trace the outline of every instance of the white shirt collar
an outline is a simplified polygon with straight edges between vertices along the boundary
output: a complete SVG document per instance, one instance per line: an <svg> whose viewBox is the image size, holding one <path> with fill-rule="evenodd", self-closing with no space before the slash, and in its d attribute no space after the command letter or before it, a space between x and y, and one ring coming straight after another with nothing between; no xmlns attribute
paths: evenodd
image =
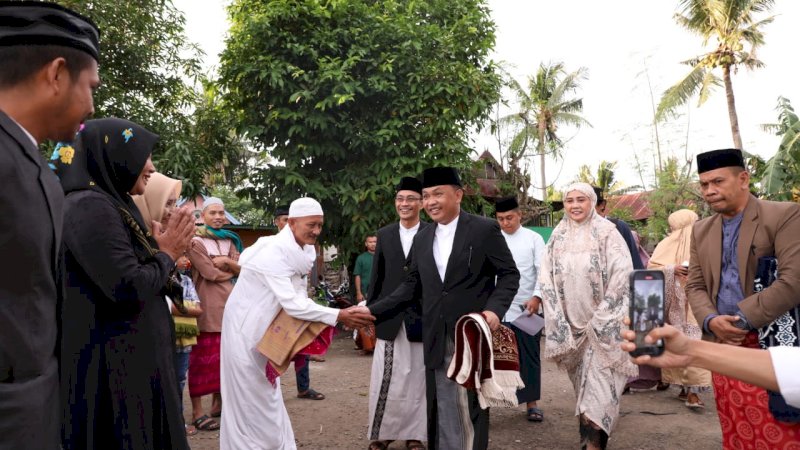
<svg viewBox="0 0 800 450"><path fill-rule="evenodd" d="M18 126L25 134L28 137L35 147L38 147L38 144L36 140L28 131L28 130L24 128L21 124L9 116L8 116L10 120Z"/></svg>
<svg viewBox="0 0 800 450"><path fill-rule="evenodd" d="M401 224L403 223L399 223L400 231L406 233L416 233L416 231L418 231L421 222L418 221L415 225L410 228L406 228Z"/></svg>
<svg viewBox="0 0 800 450"><path fill-rule="evenodd" d="M443 235L441 234L448 235L455 233L459 219L459 214L450 223L446 224L437 223L436 234Z"/></svg>
<svg viewBox="0 0 800 450"><path fill-rule="evenodd" d="M513 236L517 234L520 230L522 228L521 226L518 228L512 233L508 233L501 229L502 234L505 236Z"/></svg>

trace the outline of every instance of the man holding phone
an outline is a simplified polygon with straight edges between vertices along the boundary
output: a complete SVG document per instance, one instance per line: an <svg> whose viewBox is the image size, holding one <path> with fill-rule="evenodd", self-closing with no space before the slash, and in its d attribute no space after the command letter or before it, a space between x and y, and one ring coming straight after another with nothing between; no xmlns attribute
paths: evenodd
<svg viewBox="0 0 800 450"><path fill-rule="evenodd" d="M695 223L693 230L686 293L692 309L707 338L714 338L720 343L748 347L759 347L757 330L797 307L800 300L800 204L762 201L749 194L750 175L745 168L742 152L737 149L724 149L699 154L697 158L700 186L705 200L717 214ZM787 443L800 438L800 424L777 421L762 390L746 383L715 373L713 379L725 449L737 441L747 448L763 446L778 448L781 441L766 444L760 441L764 429L780 430ZM767 288L756 293L754 281L759 260L776 258L780 269L777 279ZM786 345L798 345L797 323L787 328Z"/></svg>
<svg viewBox="0 0 800 450"><path fill-rule="evenodd" d="M526 403L526 413L528 421L543 422L543 412L537 405L541 392L540 331L534 335L530 335L511 323L523 314L531 315L539 313L541 305L541 293L538 283L538 278L545 246L543 238L535 232L521 226L522 217L516 197L500 198L496 203L496 217L520 275L519 287L510 307L503 319L504 324L515 332L519 351L520 361L520 375L525 385L523 389L516 391L519 404Z"/></svg>

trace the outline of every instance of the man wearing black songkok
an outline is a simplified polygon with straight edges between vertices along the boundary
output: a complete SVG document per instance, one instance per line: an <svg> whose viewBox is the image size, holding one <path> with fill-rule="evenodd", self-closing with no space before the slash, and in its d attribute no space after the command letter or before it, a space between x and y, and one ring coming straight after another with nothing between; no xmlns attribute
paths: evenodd
<svg viewBox="0 0 800 450"><path fill-rule="evenodd" d="M58 330L57 316L59 257L61 244L64 194L56 177L42 158L36 146L46 140L71 140L84 120L93 113L92 91L99 85L98 71L99 31L90 20L58 5L39 2L1 2L0 7L0 179L4 180L0 196L3 213L0 217L0 253L9 261L0 272L0 428L0 449L59 449L59 413L58 368L56 346ZM63 158L71 158L66 151Z"/></svg>
<svg viewBox="0 0 800 450"><path fill-rule="evenodd" d="M392 317L375 323L377 341L373 358L369 396L368 437L372 440L369 449L386 448L392 440L405 440L407 449L425 449L421 442L427 440L427 417L424 411L426 401L425 392L418 387L425 384L425 369L423 360L421 311L417 302L406 310ZM404 281L409 269L409 258L415 234L431 225L420 220L420 211L422 207L422 183L415 177L403 177L395 190L394 205L400 221L377 230L377 246L374 255L367 306L375 303L378 299L391 293Z"/></svg>
<svg viewBox="0 0 800 450"><path fill-rule="evenodd" d="M693 312L707 339L714 339L725 344L748 347L771 346L800 346L800 215L800 207L797 203L760 200L750 193L750 175L746 170L742 153L739 149L723 149L697 154L697 163L701 193L709 206L716 214L697 222L693 226L686 293ZM786 448L800 439L800 410L790 408L779 395L719 374L712 374L724 448L758 448L761 442L760 436L771 435L770 448ZM761 267L777 263L777 277L768 285Z"/></svg>
<svg viewBox="0 0 800 450"><path fill-rule="evenodd" d="M423 208L435 223L414 235L408 275L395 291L367 306L379 322L393 317L416 302L421 302L423 350L426 373L429 449L487 449L489 439L489 409L480 409L476 391L470 391L447 378L447 369L454 352L455 324L460 317L472 313L482 313L492 331L498 328L518 289L520 275L497 222L461 211L460 204L464 193L457 170L449 167L436 167L423 171L422 190Z"/></svg>

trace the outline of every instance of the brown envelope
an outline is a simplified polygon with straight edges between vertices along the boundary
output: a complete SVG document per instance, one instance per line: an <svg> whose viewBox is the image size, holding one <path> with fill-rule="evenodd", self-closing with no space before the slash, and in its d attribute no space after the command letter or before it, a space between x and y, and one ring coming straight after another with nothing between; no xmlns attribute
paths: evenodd
<svg viewBox="0 0 800 450"><path fill-rule="evenodd" d="M316 337L327 327L326 323L305 321L293 317L281 309L257 345L259 352L268 358L278 373L282 374L289 366L293 357L301 350L313 342Z"/></svg>

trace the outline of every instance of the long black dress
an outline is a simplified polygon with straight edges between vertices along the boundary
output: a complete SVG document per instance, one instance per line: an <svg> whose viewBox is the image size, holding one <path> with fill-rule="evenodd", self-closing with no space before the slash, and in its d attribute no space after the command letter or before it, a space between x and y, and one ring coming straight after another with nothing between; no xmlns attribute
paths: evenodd
<svg viewBox="0 0 800 450"><path fill-rule="evenodd" d="M150 251L133 230L141 220L137 211L130 211L127 193L134 185L129 178L141 170L154 142L138 142L138 146L117 145L116 133L128 128L142 141L147 131L125 121L104 119L87 123L82 137L85 142L75 146L76 155L86 150L92 189L80 189L68 181L64 186L68 193L66 197L64 231L66 279L65 298L62 308L62 335L61 386L64 418L63 449L188 449L182 418L173 361L174 339L173 324L163 293L173 262L166 253ZM141 152L143 143L147 152L140 165L137 157L119 165L119 153L128 151ZM120 209L127 209L129 221L124 220ZM70 175L61 173L62 181L75 179ZM130 137L125 143L135 143Z"/></svg>

